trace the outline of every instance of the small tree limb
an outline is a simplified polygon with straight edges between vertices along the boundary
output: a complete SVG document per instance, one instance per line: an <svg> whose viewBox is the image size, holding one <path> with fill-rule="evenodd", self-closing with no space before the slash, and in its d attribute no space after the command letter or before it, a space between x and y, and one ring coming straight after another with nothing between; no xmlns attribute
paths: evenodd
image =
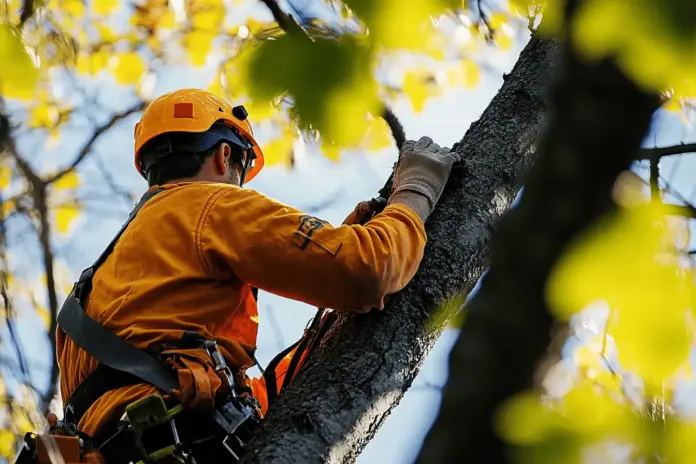
<svg viewBox="0 0 696 464"><path fill-rule="evenodd" d="M135 105L121 112L115 114L105 123L97 127L94 131L90 139L86 141L73 160L69 165L46 179L44 184L48 185L53 183L76 168L87 156L91 151L95 143L100 137L117 123L133 114L143 110L146 106L146 101L140 101Z"/></svg>
<svg viewBox="0 0 696 464"><path fill-rule="evenodd" d="M688 144L680 144L672 146L652 148L644 148L639 150L636 159L639 160L651 160L658 159L665 156L684 154L691 153L696 153L696 143L690 143Z"/></svg>
<svg viewBox="0 0 696 464"><path fill-rule="evenodd" d="M650 160L650 175L649 180L651 200L652 202L657 203L661 202L660 190L659 186L660 170L659 168L660 158L654 158Z"/></svg>

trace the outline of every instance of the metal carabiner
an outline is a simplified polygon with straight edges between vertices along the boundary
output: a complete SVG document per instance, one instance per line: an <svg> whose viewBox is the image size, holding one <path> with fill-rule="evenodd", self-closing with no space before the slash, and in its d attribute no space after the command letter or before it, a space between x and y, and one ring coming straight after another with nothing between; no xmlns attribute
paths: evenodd
<svg viewBox="0 0 696 464"><path fill-rule="evenodd" d="M227 365L222 353L218 350L216 341L212 340L206 340L203 344L210 357L213 362L215 372L220 373L224 376L229 388L231 398L237 400L236 386L234 380L234 378L231 371Z"/></svg>

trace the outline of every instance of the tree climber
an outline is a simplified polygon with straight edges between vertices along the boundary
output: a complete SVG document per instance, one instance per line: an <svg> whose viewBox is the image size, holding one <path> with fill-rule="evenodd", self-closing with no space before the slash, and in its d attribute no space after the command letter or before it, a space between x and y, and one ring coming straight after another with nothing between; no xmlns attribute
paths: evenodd
<svg viewBox="0 0 696 464"><path fill-rule="evenodd" d="M245 371L254 365L258 320L256 296L257 288L316 306L357 313L384 308L385 297L402 289L413 277L422 258L426 237L423 224L437 203L449 176L456 155L426 137L405 143L393 177L393 194L379 215L369 202L361 202L339 228L241 186L258 175L265 161L243 106L233 106L204 90L184 89L161 96L150 104L135 128L135 167L150 186L118 235L94 265L83 272L61 310L57 335L57 355L61 372L60 388L66 407L62 426L74 429L110 462L125 462L177 456L185 462L235 462L249 436L246 427L264 417L270 401L278 395L290 360L297 357L297 344L282 353L260 379L250 379ZM212 439L197 446L196 440Z"/></svg>

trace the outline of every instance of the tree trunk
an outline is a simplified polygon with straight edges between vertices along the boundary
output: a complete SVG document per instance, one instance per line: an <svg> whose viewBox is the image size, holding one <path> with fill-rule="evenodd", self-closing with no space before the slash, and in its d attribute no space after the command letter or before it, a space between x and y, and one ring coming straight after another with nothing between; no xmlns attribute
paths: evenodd
<svg viewBox="0 0 696 464"><path fill-rule="evenodd" d="M466 306L466 319L450 357L450 375L443 396L440 414L424 443L417 463L459 462L466 455L466 462L493 464L511 462L511 456L494 429L495 412L505 399L534 385L536 370L551 341L553 318L545 300L545 287L548 276L567 244L595 220L610 212L615 206L612 197L613 186L619 173L629 168L649 127L651 116L659 105L659 97L641 91L608 60L592 65L581 62L569 47L559 60L559 78L550 97L548 129L538 148L537 159L525 185L525 190L517 208L505 215L494 234L490 270L482 280L480 290Z"/></svg>
<svg viewBox="0 0 696 464"><path fill-rule="evenodd" d="M357 316L342 315L323 340L322 344L270 411L263 428L250 444L244 463L351 462L356 458L412 383L424 359L458 305L447 305L444 314L439 312L443 304L473 287L487 267L490 235L494 223L512 205L521 184L521 173L530 164L546 115L545 96L557 46L548 40L533 37L520 55L518 62L489 106L454 149L462 155L463 161L453 172L449 183L435 211L426 225L428 242L420 269L411 283L391 300L384 311Z"/></svg>

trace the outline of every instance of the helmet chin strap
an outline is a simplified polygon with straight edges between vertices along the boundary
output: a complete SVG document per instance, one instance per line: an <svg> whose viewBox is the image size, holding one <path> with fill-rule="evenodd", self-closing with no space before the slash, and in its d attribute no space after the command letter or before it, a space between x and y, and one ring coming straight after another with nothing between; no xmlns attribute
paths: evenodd
<svg viewBox="0 0 696 464"><path fill-rule="evenodd" d="M241 172L239 187L243 187L247 174L251 166L251 162L253 161L253 156L247 156L244 158L246 158L245 162L243 166L242 173Z"/></svg>

